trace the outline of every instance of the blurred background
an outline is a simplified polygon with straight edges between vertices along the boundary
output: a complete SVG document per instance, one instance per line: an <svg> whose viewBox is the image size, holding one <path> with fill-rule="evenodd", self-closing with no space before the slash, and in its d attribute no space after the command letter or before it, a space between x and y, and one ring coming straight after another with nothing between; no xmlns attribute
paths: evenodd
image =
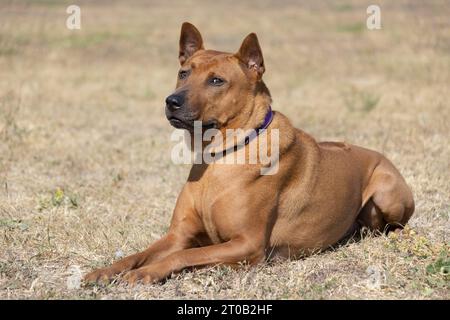
<svg viewBox="0 0 450 320"><path fill-rule="evenodd" d="M217 298L448 298L450 161L450 3L446 1L293 1L146 1L142 0L114 1L1 0L0 9L0 297L71 298L117 298ZM250 272L221 268L182 274L162 285L130 289L119 287L68 290L66 280L75 264L85 272L143 248L166 231L176 198L190 167L175 165L170 162L170 126L164 117L164 98L174 89L178 67L178 45L180 26L185 20L193 23L202 33L206 48L235 52L248 32L257 32L266 63L265 81L273 96L273 108L286 114L295 125L321 140L345 141L381 151L396 164L414 191L417 208L408 230L399 238L371 238L301 261L290 262ZM66 29L67 8L71 3L81 7L81 30ZM381 7L381 30L368 30L366 9L372 3ZM373 268L380 274L378 284L369 285Z"/></svg>

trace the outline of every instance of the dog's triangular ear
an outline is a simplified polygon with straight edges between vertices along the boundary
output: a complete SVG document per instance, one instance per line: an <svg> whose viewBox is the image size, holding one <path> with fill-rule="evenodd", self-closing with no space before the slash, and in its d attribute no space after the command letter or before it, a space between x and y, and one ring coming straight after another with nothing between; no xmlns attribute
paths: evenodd
<svg viewBox="0 0 450 320"><path fill-rule="evenodd" d="M258 39L255 33L251 33L244 39L239 50L236 54L236 57L250 70L257 76L257 79L260 79L265 70L264 61L261 48L259 44Z"/></svg>
<svg viewBox="0 0 450 320"><path fill-rule="evenodd" d="M196 27L188 22L184 22L182 25L179 44L179 60L181 65L191 56L198 50L204 49L203 45L203 41L200 33Z"/></svg>

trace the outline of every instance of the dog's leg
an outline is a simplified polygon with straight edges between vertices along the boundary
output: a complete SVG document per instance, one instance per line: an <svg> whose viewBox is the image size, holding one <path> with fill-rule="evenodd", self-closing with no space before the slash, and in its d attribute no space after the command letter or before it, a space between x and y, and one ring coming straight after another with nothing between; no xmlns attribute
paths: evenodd
<svg viewBox="0 0 450 320"><path fill-rule="evenodd" d="M168 234L154 243L147 249L143 251L124 258L112 264L111 266L93 271L85 276L84 281L88 283L99 282L109 282L114 276L145 265L164 258L172 253L191 247L195 236L203 231L203 226L193 208L192 197L188 196L186 191L182 191L175 207L173 216Z"/></svg>
<svg viewBox="0 0 450 320"><path fill-rule="evenodd" d="M410 189L398 171L387 159L383 159L374 171L371 178L366 192L369 198L366 204L361 211L357 219L361 225L369 228L370 230L382 232L394 230L398 228L402 229L414 212L414 200Z"/></svg>
<svg viewBox="0 0 450 320"><path fill-rule="evenodd" d="M271 222L276 211L273 207L276 195L275 193L259 197L252 197L253 191L248 189L248 193L235 196L233 201L215 202L214 209L221 213L216 215L216 222L221 223L232 223L234 228L230 230L230 239L224 242L202 247L190 248L175 252L159 260L137 269L129 271L123 278L129 285L140 281L147 283L160 281L177 272L190 267L201 267L221 264L237 266L242 262L254 265L264 261L266 256L265 250L270 238L270 231L273 226Z"/></svg>
<svg viewBox="0 0 450 320"><path fill-rule="evenodd" d="M156 282L164 279L173 273L178 272L185 268L190 267L221 264L230 265L235 265L244 261L252 265L262 262L265 258L264 241L256 241L248 239L239 238L220 244L197 248L186 249L169 255L165 258L156 262L135 270L133 270L125 274L124 279L128 284L133 284L139 281L146 283Z"/></svg>
<svg viewBox="0 0 450 320"><path fill-rule="evenodd" d="M174 234L169 234L154 243L147 249L141 252L131 255L113 263L111 266L95 270L85 276L84 281L88 283L101 282L108 282L115 276L119 274L139 267L157 259L165 256L171 253L182 249L185 247L182 241L178 240Z"/></svg>

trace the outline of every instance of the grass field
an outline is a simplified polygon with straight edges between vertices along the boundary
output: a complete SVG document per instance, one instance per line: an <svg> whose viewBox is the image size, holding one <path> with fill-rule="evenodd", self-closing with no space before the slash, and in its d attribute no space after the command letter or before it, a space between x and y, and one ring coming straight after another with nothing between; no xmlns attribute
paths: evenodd
<svg viewBox="0 0 450 320"><path fill-rule="evenodd" d="M450 299L450 182L450 3L446 1L376 1L381 7L382 29L370 31L365 26L367 6L374 1L261 1L245 4L240 1L215 2L209 1L118 1L75 1L81 8L81 30L68 30L65 26L67 1L5 1L0 1L0 298L77 299L222 298L329 299L411 299ZM235 52L248 32L258 33L266 63L265 79L274 99L273 108L288 115L294 124L321 140L343 140L381 151L396 164L414 191L417 211L402 234L368 238L301 260L264 265L255 269L237 271L222 267L180 273L162 284L130 287L115 284L105 287L77 288L78 271L84 273L144 248L166 231L177 196L187 176L189 166L173 165L170 160L170 126L164 116L164 98L173 90L176 79L179 29L183 21L191 21L201 30L208 48Z"/></svg>

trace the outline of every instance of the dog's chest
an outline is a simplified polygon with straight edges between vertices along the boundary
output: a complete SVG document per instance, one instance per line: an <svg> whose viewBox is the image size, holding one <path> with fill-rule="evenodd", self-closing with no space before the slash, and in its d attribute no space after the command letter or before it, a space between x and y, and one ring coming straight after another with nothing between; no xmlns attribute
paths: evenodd
<svg viewBox="0 0 450 320"><path fill-rule="evenodd" d="M203 224L205 230L212 243L216 244L223 242L220 231L220 225L218 225L217 216L217 210L214 205L214 202L216 198L210 191L204 194L202 198L202 204L201 217Z"/></svg>
<svg viewBox="0 0 450 320"><path fill-rule="evenodd" d="M220 183L208 184L208 187L204 189L201 198L201 210L200 214L203 224L204 229L212 243L216 244L228 241L233 229L232 225L229 223L232 219L226 205L232 203L233 199L231 194L230 188Z"/></svg>
<svg viewBox="0 0 450 320"><path fill-rule="evenodd" d="M202 213L202 219L204 227L205 230L212 243L217 244L223 242L223 241L220 236L219 231L214 222L213 215L211 211L212 210L207 210Z"/></svg>

